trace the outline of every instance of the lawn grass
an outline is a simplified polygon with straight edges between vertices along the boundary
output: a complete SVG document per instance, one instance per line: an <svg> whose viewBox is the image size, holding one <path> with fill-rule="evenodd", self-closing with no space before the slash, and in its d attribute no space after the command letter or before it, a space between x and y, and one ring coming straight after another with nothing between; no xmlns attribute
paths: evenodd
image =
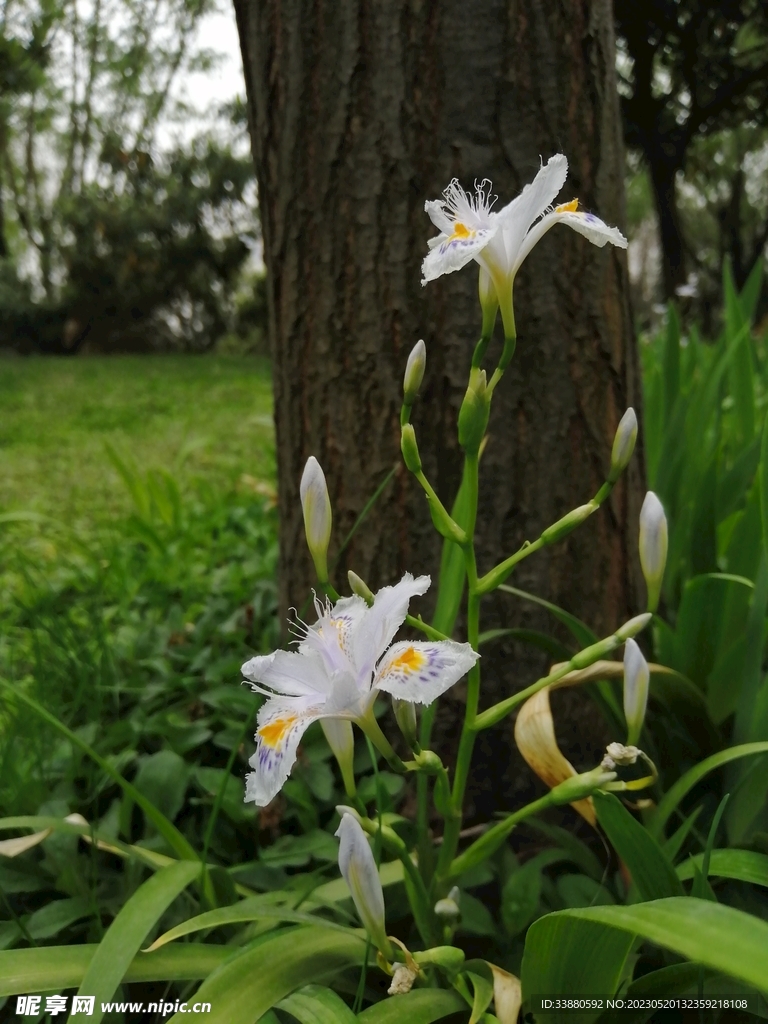
<svg viewBox="0 0 768 1024"><path fill-rule="evenodd" d="M107 457L106 443L144 469L162 468L172 472L183 490L191 481L203 479L215 487L230 491L245 474L244 486L258 487L258 483L271 484L274 478L272 403L268 362L254 357L179 356L4 359L0 364L0 513L33 511L83 528L128 512L132 498Z"/></svg>
<svg viewBox="0 0 768 1024"><path fill-rule="evenodd" d="M276 646L274 456L269 366L251 357L157 357L4 360L0 371L0 677L27 693L133 775L162 751L162 775L173 760L179 786L190 786L198 766L222 772L234 747L238 750L253 717L255 696L240 686L242 661ZM104 804L100 774L19 704L0 695L0 814L35 812L42 806L84 810L92 820L105 814L115 793ZM192 836L207 814L206 778L191 791L185 819ZM239 785L244 773L241 754L234 776Z"/></svg>

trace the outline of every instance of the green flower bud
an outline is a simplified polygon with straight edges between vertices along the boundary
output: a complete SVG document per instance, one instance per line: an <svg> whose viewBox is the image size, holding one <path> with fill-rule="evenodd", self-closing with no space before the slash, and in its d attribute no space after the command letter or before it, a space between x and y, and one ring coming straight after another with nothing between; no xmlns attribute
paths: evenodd
<svg viewBox="0 0 768 1024"><path fill-rule="evenodd" d="M460 445L468 452L476 454L479 450L487 426L490 409L490 404L487 392L487 383L485 371L474 367L470 373L469 384L458 416L458 432Z"/></svg>
<svg viewBox="0 0 768 1024"><path fill-rule="evenodd" d="M441 759L437 754L430 750L422 750L415 756L415 760L420 769L435 774L439 773L443 767Z"/></svg>
<svg viewBox="0 0 768 1024"><path fill-rule="evenodd" d="M552 543L561 539L566 536L582 523L595 511L598 506L592 503L588 503L573 510L554 524L543 531L540 538L546 543Z"/></svg>
<svg viewBox="0 0 768 1024"><path fill-rule="evenodd" d="M627 740L628 745L634 745L639 738L645 716L649 689L649 667L637 643L630 639L626 641L624 656L624 682L623 701L628 733Z"/></svg>
<svg viewBox="0 0 768 1024"><path fill-rule="evenodd" d="M415 474L420 473L422 468L419 452L414 429L410 423L405 423L401 429L401 450L405 464L409 471Z"/></svg>
<svg viewBox="0 0 768 1024"><path fill-rule="evenodd" d="M586 668L593 664L613 651L621 643L615 635L604 639L584 649L573 656L570 663L573 668L579 670Z"/></svg>
<svg viewBox="0 0 768 1024"><path fill-rule="evenodd" d="M314 563L318 578L322 584L328 581L327 557L332 525L332 511L326 481L322 469L314 456L310 456L304 468L300 485L300 495L308 547Z"/></svg>
<svg viewBox="0 0 768 1024"><path fill-rule="evenodd" d="M454 946L439 946L429 949L415 952L412 957L416 963L426 965L433 964L450 972L458 971L464 962L465 958L463 951Z"/></svg>
<svg viewBox="0 0 768 1024"><path fill-rule="evenodd" d="M638 431L637 417L632 407L626 410L619 423L614 440L611 457L611 465L608 478L610 483L614 484L629 462L635 447Z"/></svg>
<svg viewBox="0 0 768 1024"><path fill-rule="evenodd" d="M374 595L365 582L355 573L351 569L348 572L348 579L352 593L362 598L370 607L374 601Z"/></svg>
<svg viewBox="0 0 768 1024"><path fill-rule="evenodd" d="M617 630L615 635L619 643L623 643L639 634L650 623L652 616L651 612L646 612L632 618L625 623Z"/></svg>
<svg viewBox="0 0 768 1024"><path fill-rule="evenodd" d="M585 799L611 781L616 778L616 772L607 771L600 766L588 772L570 777L553 788L550 793L551 797L556 804L564 804Z"/></svg>
<svg viewBox="0 0 768 1024"><path fill-rule="evenodd" d="M649 611L655 612L658 606L667 555L668 541L668 530L666 517L661 503L656 495L650 490L646 495L640 514L639 548L641 565L647 586Z"/></svg>
<svg viewBox="0 0 768 1024"><path fill-rule="evenodd" d="M412 350L408 358L404 376L403 393L403 404L412 405L422 384L426 363L426 352L424 340L419 340Z"/></svg>
<svg viewBox="0 0 768 1024"><path fill-rule="evenodd" d="M418 733L415 706L412 702L398 699L393 697L392 702L396 720L401 732L409 747L413 750L418 749Z"/></svg>

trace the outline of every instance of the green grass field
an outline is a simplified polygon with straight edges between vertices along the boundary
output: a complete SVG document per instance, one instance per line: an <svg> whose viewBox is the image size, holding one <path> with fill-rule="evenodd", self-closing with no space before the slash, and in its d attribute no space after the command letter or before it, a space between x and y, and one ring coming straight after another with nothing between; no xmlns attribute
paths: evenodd
<svg viewBox="0 0 768 1024"><path fill-rule="evenodd" d="M129 493L107 457L106 443L144 469L162 468L172 472L182 487L197 478L227 491L238 484L258 488L259 482L271 485L274 475L272 404L268 364L256 358L208 356L158 356L154 357L95 357L80 359L5 359L0 364L0 513L31 511L85 527L99 520L126 512L131 504Z"/></svg>
<svg viewBox="0 0 768 1024"><path fill-rule="evenodd" d="M0 369L0 678L34 696L72 728L81 729L107 753L139 766L170 744L179 780L188 779L183 757L221 769L253 711L253 698L240 687L240 664L255 650L271 649L276 643L275 592L276 529L271 388L268 363L250 357L155 357L4 360ZM58 748L55 733L0 696L0 815L48 805L73 808L83 785L90 794L90 815L101 816L100 782L70 749ZM199 697L221 686L205 715Z"/></svg>

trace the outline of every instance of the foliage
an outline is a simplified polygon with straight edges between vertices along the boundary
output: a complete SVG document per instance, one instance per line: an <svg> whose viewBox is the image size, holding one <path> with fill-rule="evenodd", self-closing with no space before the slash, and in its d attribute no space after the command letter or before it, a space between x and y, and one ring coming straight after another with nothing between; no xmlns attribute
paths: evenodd
<svg viewBox="0 0 768 1024"><path fill-rule="evenodd" d="M684 285L689 270L706 276L707 266L698 262L701 238L695 218L688 218L684 235L679 211L676 176L685 170L688 187L696 185L704 165L706 184L696 195L707 198L713 215L723 217L719 261L727 253L735 265L739 286L764 247L763 226L754 227L755 210L744 216L744 176L748 166L747 155L760 161L764 143L768 54L766 6L758 2L731 2L714 5L702 0L654 0L645 4L616 4L615 13L620 52L618 66L626 142L643 155L658 212L663 257L665 297L672 298L676 288ZM714 201L706 194L719 178L724 184Z"/></svg>
<svg viewBox="0 0 768 1024"><path fill-rule="evenodd" d="M5 345L26 351L71 352L86 344L92 351L164 348L209 348L226 331L242 335L254 326L238 317L234 298L257 237L252 164L243 153L244 115L237 101L224 113L225 121L189 142L166 138L174 121L197 114L176 97L176 81L183 72L211 68L216 56L192 45L200 20L211 9L206 0L163 0L159 3L102 0L86 5L46 2L41 5L5 4L3 18L7 36L3 53L14 83L13 101L0 104L0 235L0 321ZM16 292L20 275L28 285Z"/></svg>
<svg viewBox="0 0 768 1024"><path fill-rule="evenodd" d="M717 736L738 743L768 740L768 723L763 714L766 686L763 672L765 615L768 598L768 565L765 552L765 461L768 456L764 424L767 405L765 338L753 338L751 327L761 283L761 265L757 265L740 297L727 267L724 280L725 325L714 345L703 341L694 328L684 335L674 310L670 311L666 331L643 346L649 477L671 515L669 567L665 583L666 618L657 622L656 646L659 659L693 682L706 701L708 723L698 711L698 741L678 728L666 735L665 745L677 749L680 768L717 748ZM738 786L725 815L731 840L742 841L766 825L764 767L728 773L727 786Z"/></svg>

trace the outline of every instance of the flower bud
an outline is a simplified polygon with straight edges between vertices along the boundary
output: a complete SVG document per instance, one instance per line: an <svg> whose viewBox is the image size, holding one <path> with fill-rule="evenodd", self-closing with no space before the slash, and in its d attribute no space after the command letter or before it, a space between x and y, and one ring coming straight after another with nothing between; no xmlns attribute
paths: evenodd
<svg viewBox="0 0 768 1024"><path fill-rule="evenodd" d="M437 901L434 907L434 912L437 917L449 923L453 923L459 918L460 914L459 899L460 901L460 891L456 885L449 892L447 897Z"/></svg>
<svg viewBox="0 0 768 1024"><path fill-rule="evenodd" d="M649 689L649 667L637 643L629 638L625 644L624 661L624 690L623 694L624 710L627 727L627 744L634 745L639 738L645 716Z"/></svg>
<svg viewBox="0 0 768 1024"><path fill-rule="evenodd" d="M365 582L354 571L348 570L348 579L352 593L360 597L370 606L374 603L374 595Z"/></svg>
<svg viewBox="0 0 768 1024"><path fill-rule="evenodd" d="M590 502L573 510L542 532L541 538L544 543L553 543L565 537L590 516L598 506Z"/></svg>
<svg viewBox="0 0 768 1024"><path fill-rule="evenodd" d="M655 612L658 606L668 547L668 531L667 522L663 507L654 492L649 491L646 495L640 514L639 550L641 565L647 586L649 611Z"/></svg>
<svg viewBox="0 0 768 1024"><path fill-rule="evenodd" d="M402 734L411 750L418 749L418 736L415 706L412 702L398 699L393 697L392 702L396 720Z"/></svg>
<svg viewBox="0 0 768 1024"><path fill-rule="evenodd" d="M556 804L572 803L587 798L604 785L616 778L615 772L607 771L601 766L590 771L573 776L560 783L551 790L551 796Z"/></svg>
<svg viewBox="0 0 768 1024"><path fill-rule="evenodd" d="M422 750L415 756L415 760L420 769L430 774L439 774L443 768L442 762L439 756L434 752L430 750Z"/></svg>
<svg viewBox="0 0 768 1024"><path fill-rule="evenodd" d="M339 827L335 834L340 839L339 856L340 871L349 888L360 919L374 944L387 959L392 960L392 947L386 935L383 891L374 857L362 827L350 813L344 813Z"/></svg>
<svg viewBox="0 0 768 1024"><path fill-rule="evenodd" d="M345 719L330 718L319 720L327 741L339 765L347 794L352 796L356 790L353 766L354 754L354 736L351 722Z"/></svg>
<svg viewBox="0 0 768 1024"><path fill-rule="evenodd" d="M426 352L424 340L419 340L411 351L407 361L403 386L403 403L409 406L413 404L423 381L426 363Z"/></svg>
<svg viewBox="0 0 768 1024"><path fill-rule="evenodd" d="M418 965L435 965L450 973L458 971L464 963L465 955L462 950L454 946L443 945L416 952L412 955L414 960Z"/></svg>
<svg viewBox="0 0 768 1024"><path fill-rule="evenodd" d="M328 581L327 554L331 535L332 519L331 505L324 473L314 456L310 456L304 468L300 485L300 492L307 542L320 583L324 583Z"/></svg>
<svg viewBox="0 0 768 1024"><path fill-rule="evenodd" d="M619 643L625 642L639 633L650 623L652 616L650 612L646 612L632 618L625 623L616 631L615 635L618 639Z"/></svg>
<svg viewBox="0 0 768 1024"><path fill-rule="evenodd" d="M422 466L418 449L414 428L410 423L405 423L401 429L401 450L406 467L412 473L417 474L421 472Z"/></svg>
<svg viewBox="0 0 768 1024"><path fill-rule="evenodd" d="M619 423L614 439L611 456L611 464L608 479L611 484L615 483L628 464L635 447L638 431L637 418L634 409L630 407L626 410Z"/></svg>
<svg viewBox="0 0 768 1024"><path fill-rule="evenodd" d="M474 454L478 452L487 426L490 409L490 404L487 392L487 383L485 371L474 367L470 373L469 384L458 416L458 432L460 445L469 453Z"/></svg>

